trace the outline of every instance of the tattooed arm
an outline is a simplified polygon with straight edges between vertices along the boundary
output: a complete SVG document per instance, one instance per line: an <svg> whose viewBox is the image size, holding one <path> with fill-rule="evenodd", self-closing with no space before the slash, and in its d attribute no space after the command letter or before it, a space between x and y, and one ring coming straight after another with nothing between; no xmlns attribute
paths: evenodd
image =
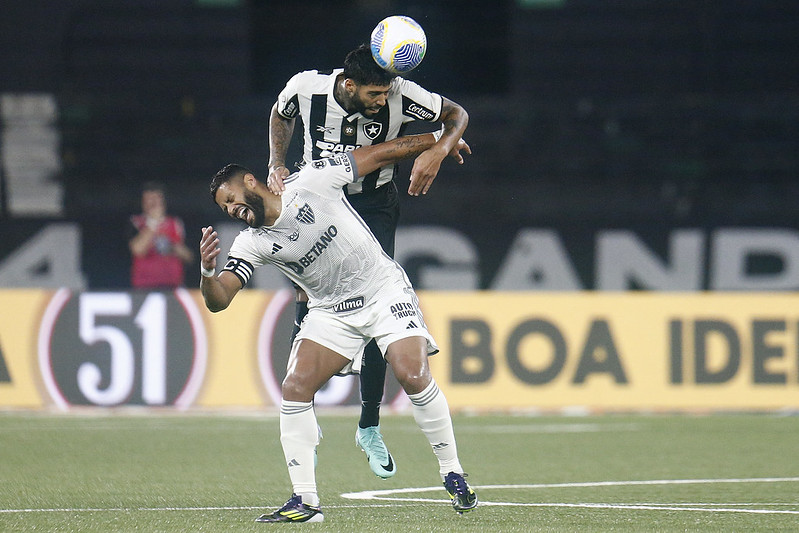
<svg viewBox="0 0 799 533"><path fill-rule="evenodd" d="M352 152L359 175L364 176L384 166L398 162L402 160L418 156L438 143L438 134L427 133L425 134L400 137L380 144L360 147ZM451 150L443 155L450 155L457 160L462 161L461 149L470 154L471 150L466 142L459 138Z"/></svg>
<svg viewBox="0 0 799 533"><path fill-rule="evenodd" d="M270 156L269 163L269 174L267 180L267 185L272 193L281 194L284 189L283 181L290 173L285 164L285 159L293 133L295 123L295 119L287 119L281 116L277 111L277 103L272 108L270 116L269 145Z"/></svg>
<svg viewBox="0 0 799 533"><path fill-rule="evenodd" d="M427 193L440 168L441 163L447 155L451 155L462 165L463 159L458 155L453 155L453 151L457 151L457 147L468 124L469 117L466 111L458 104L446 98L443 98L442 110L440 119L443 125L442 133L440 139L427 150L423 151L415 160L411 173L410 179L409 194L416 196Z"/></svg>

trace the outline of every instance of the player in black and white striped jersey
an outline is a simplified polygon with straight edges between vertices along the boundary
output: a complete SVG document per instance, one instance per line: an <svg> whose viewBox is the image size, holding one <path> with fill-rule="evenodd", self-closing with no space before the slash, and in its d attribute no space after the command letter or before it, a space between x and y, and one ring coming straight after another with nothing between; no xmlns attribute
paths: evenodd
<svg viewBox="0 0 799 533"><path fill-rule="evenodd" d="M441 163L457 144L468 124L468 115L460 105L413 82L393 75L379 67L373 59L368 45L361 45L346 56L343 68L327 72L311 70L298 73L290 79L271 110L269 142L270 152L268 186L273 193L279 194L284 190L283 181L290 173L285 160L297 117L301 117L303 124L303 163L400 137L410 121L440 122L444 126L438 142L415 159L411 174L411 184L422 184L421 188L409 186L409 194L425 194L438 173ZM360 374L362 406L355 442L366 452L370 467L377 476L385 478L395 475L396 465L383 441L379 425L379 411L385 385L386 364L376 344L371 341L364 352L364 364ZM367 224L387 254L393 258L396 230L399 218L398 190L394 181L397 171L396 163L372 172L361 181L348 186L346 190L349 201ZM307 310L307 296L298 288L294 336Z"/></svg>

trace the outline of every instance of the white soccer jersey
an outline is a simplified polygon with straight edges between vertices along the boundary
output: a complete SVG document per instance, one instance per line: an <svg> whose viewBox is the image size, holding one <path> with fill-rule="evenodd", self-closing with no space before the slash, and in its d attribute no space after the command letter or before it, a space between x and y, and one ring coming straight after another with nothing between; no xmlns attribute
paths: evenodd
<svg viewBox="0 0 799 533"><path fill-rule="evenodd" d="M227 264L222 268L236 274L244 285L249 280L253 268L269 263L274 264L309 295L309 307L327 307L344 310L349 306L362 306L373 301L380 290L412 291L411 285L401 266L383 252L382 248L363 221L345 198L343 187L358 180L357 170L350 154L338 154L330 158L314 161L283 181L286 187L281 197L283 210L273 225L243 230L232 243Z"/></svg>
<svg viewBox="0 0 799 533"><path fill-rule="evenodd" d="M414 82L398 77L392 81L386 104L375 117L368 118L357 112L350 115L333 97L337 75L342 74L343 68L326 73L315 70L300 72L292 77L278 97L277 112L287 120L301 115L304 130L303 157L305 164L337 153L351 151L361 146L375 144L400 137L406 123L415 120L435 122L439 119L442 107L442 96L426 90ZM357 182L347 185L347 193L354 194L372 190L393 180L396 165L388 165Z"/></svg>

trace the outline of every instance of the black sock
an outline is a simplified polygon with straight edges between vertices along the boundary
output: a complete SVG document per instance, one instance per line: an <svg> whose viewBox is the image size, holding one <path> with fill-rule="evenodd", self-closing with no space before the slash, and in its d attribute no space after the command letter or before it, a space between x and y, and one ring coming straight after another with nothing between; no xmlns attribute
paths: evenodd
<svg viewBox="0 0 799 533"><path fill-rule="evenodd" d="M359 427L364 428L378 425L380 420L379 413L385 386L386 362L375 341L373 340L365 347L364 359L360 375L360 389L362 401Z"/></svg>

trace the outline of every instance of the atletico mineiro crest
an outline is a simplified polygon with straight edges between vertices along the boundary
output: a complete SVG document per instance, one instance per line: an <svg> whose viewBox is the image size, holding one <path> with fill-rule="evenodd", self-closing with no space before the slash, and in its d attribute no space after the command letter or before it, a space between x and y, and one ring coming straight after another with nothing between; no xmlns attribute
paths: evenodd
<svg viewBox="0 0 799 533"><path fill-rule="evenodd" d="M295 218L300 222L306 224L312 224L315 220L315 216L313 211L309 204L306 203L303 207L300 208L298 213Z"/></svg>

